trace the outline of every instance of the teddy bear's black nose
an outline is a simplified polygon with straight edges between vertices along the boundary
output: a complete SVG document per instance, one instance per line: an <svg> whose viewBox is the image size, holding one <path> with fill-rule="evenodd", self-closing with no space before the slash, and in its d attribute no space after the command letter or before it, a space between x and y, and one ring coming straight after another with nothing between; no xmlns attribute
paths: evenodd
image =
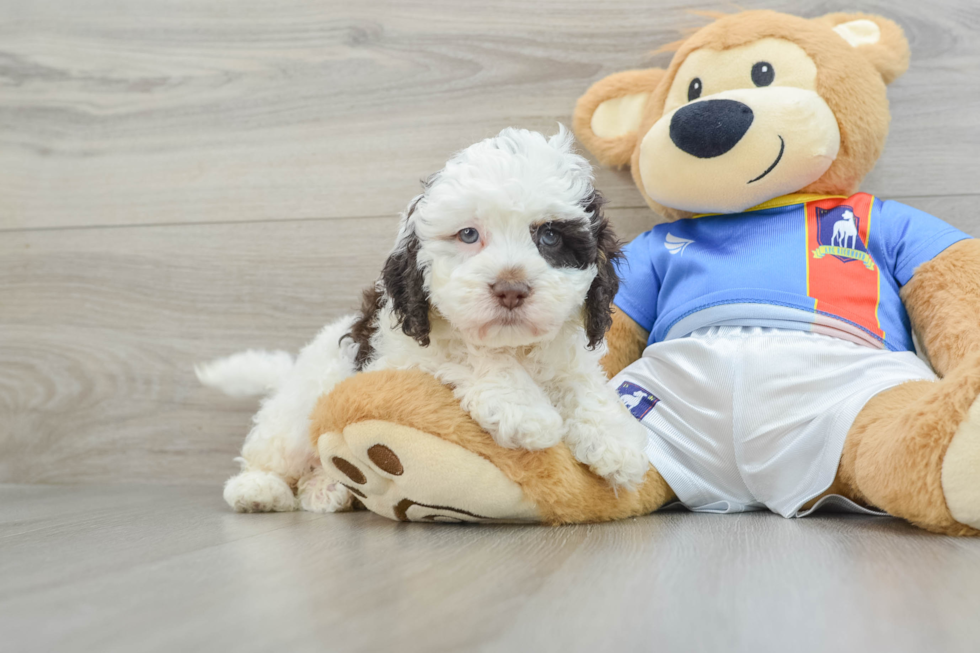
<svg viewBox="0 0 980 653"><path fill-rule="evenodd" d="M727 153L738 143L752 124L754 116L750 107L740 102L727 99L716 99L697 102L687 105L675 112L671 120L669 130L670 138L679 149L699 158L712 158Z"/></svg>

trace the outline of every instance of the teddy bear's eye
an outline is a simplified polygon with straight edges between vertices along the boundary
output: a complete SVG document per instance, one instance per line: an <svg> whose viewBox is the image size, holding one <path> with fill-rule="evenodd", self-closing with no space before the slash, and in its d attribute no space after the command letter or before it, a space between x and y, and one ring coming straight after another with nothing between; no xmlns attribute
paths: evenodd
<svg viewBox="0 0 980 653"><path fill-rule="evenodd" d="M773 82L775 73L771 64L767 62L763 61L754 64L751 71L751 78L754 84L758 87L768 86Z"/></svg>
<svg viewBox="0 0 980 653"><path fill-rule="evenodd" d="M702 83L700 78L695 78L689 84L687 97L689 102L700 97L702 92Z"/></svg>

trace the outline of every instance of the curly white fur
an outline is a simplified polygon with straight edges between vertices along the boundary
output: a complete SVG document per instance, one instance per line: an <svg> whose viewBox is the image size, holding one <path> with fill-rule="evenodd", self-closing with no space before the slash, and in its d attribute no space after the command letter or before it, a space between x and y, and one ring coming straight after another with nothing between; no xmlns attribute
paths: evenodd
<svg viewBox="0 0 980 653"><path fill-rule="evenodd" d="M277 389L292 369L294 364L293 357L286 351L247 350L209 363L195 366L195 372L198 379L203 385L218 389L232 397L244 397L265 395Z"/></svg>
<svg viewBox="0 0 980 653"><path fill-rule="evenodd" d="M576 260L573 255L596 251L595 222L599 215L586 209L595 195L590 164L572 151L572 136L563 128L550 139L531 131L508 129L457 154L428 183L424 194L414 200L402 220L399 237L378 287L383 293L377 314L369 317L374 330L369 341L360 343L370 351L364 370L422 369L452 387L463 408L505 448L543 449L566 441L576 458L617 487L629 487L642 479L650 464L643 451L647 432L623 407L615 391L607 386L600 364L603 347L589 349L584 321L587 309L586 298L597 275L597 265ZM328 326L301 353L275 393L264 402L242 450L242 473L227 482L224 498L238 511L306 509L331 512L351 505L347 489L326 479L308 439L309 417L317 398L355 370L356 343L340 339L353 326L353 316ZM526 296L517 307L506 307L492 290L496 282L514 277L527 288ZM547 225L554 225L576 243L563 252L550 252L535 238ZM204 370L238 369L242 378L254 373L233 366L231 357ZM276 369L275 363L252 352L254 368ZM474 229L480 239L467 243L459 234ZM412 316L410 302L422 303L421 313ZM393 260L409 267L388 269Z"/></svg>

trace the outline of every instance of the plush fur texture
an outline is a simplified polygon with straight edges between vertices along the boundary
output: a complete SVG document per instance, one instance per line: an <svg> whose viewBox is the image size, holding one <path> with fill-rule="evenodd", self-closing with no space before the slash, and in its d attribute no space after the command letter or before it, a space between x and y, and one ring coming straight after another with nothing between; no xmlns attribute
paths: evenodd
<svg viewBox="0 0 980 653"><path fill-rule="evenodd" d="M980 348L980 278L977 271L980 264L980 240L966 240L953 245L935 259L920 266L910 281L900 292L920 343L938 373L943 376L971 359Z"/></svg>
<svg viewBox="0 0 980 653"><path fill-rule="evenodd" d="M658 204L646 193L640 162L643 138L663 116L668 96L675 82L687 87L688 79L675 80L687 57L701 48L722 51L748 45L767 38L784 40L801 48L817 67L816 91L837 119L840 135L840 146L829 168L795 191L805 193L851 195L873 167L883 148L890 120L885 85L906 70L909 57L908 45L900 28L888 19L862 14L834 14L811 20L770 11L748 11L720 18L683 41L646 103L645 112L636 132L613 140L599 139L591 130L591 115L604 100L648 90L657 71L633 71L612 76L598 82L578 101L573 122L577 137L602 161L622 166L624 152L632 144L630 163L636 185L652 208L669 219L687 218L696 212ZM853 47L832 30L835 25L854 20L871 20L880 27L881 38L877 44ZM741 197L731 197L730 211L743 210ZM707 96L694 101L706 101Z"/></svg>
<svg viewBox="0 0 980 653"><path fill-rule="evenodd" d="M980 399L975 399L969 411L958 427L946 450L943 460L941 481L946 505L953 520L976 529L980 529L980 485L977 481L977 471L980 467Z"/></svg>
<svg viewBox="0 0 980 653"><path fill-rule="evenodd" d="M910 59L909 45L903 31L896 23L878 16L858 12L850 13L837 12L825 15L812 20L820 23L824 23L833 28L845 23L862 20L868 20L876 24L879 30L880 38L876 44L858 46L857 50L864 59L869 61L882 78L885 84L890 84L907 71Z"/></svg>
<svg viewBox="0 0 980 653"><path fill-rule="evenodd" d="M708 174L711 160L745 170L744 160L726 153L706 159L687 158L693 175L670 182L675 170L684 165L667 156L673 146L665 137L653 143L645 156L665 159L661 170L644 158L644 146L684 102L692 104L718 98L740 101L759 115L764 88L753 89L749 77L728 87L709 88L714 78L698 79L697 60L712 61L708 74L715 74L751 48L763 53L755 59L775 65L777 82L788 67L794 76L786 85L814 92L833 114L839 134L839 148L826 170L804 172L796 192L850 196L881 154L890 121L885 87L907 70L910 50L900 27L878 16L838 13L808 20L767 11L752 11L724 17L672 46L676 54L647 100L636 130L613 139L599 139L591 130L593 113L607 100L647 91L656 71L615 75L599 82L578 101L574 125L579 137L601 161L621 166L632 142L631 167L636 184L652 207L671 219L691 217L692 211L680 204L701 194L697 173L717 184L718 174ZM838 493L903 517L933 532L972 536L980 516L980 485L974 464L980 457L977 398L980 384L980 243L965 240L952 246L931 261L920 266L901 294L919 340L942 379L937 382L910 382L882 393L867 403L848 434L838 476L828 493ZM617 353L606 369L613 372L630 362L628 352L638 351L640 334L627 323L615 324L607 339L610 351ZM665 207L652 200L647 190L665 181L688 186L674 190L678 203ZM737 212L751 203L736 192L718 212ZM796 134L776 117L778 133L790 140ZM823 129L818 123L802 121L802 128ZM644 175L655 174L655 184L645 183Z"/></svg>
<svg viewBox="0 0 980 653"><path fill-rule="evenodd" d="M343 382L319 401L313 414L310 435L313 442L318 442L324 433L341 433L350 425L375 420L416 429L457 445L490 461L521 488L528 500L539 508L541 521L554 524L613 520L648 513L669 501L674 496L658 473L651 466L635 492L616 491L576 460L567 446L561 445L538 451L502 448L460 407L451 390L430 375L417 371L386 371L360 374ZM466 509L466 491L458 493L456 508ZM399 388L399 393L377 394L375 388ZM454 469L441 469L428 471L453 475ZM467 487L465 479L459 485Z"/></svg>
<svg viewBox="0 0 980 653"><path fill-rule="evenodd" d="M612 378L626 367L640 358L647 345L650 334L625 313L614 307L611 327L607 335L607 353L601 361L603 369L608 377Z"/></svg>
<svg viewBox="0 0 980 653"><path fill-rule="evenodd" d="M539 522L542 518L535 504L529 501L521 488L490 461L466 449L432 434L396 423L376 420L364 420L345 426L342 432L323 433L317 443L321 459L328 472L341 480L362 505L379 515L400 521L459 522L489 521L500 522ZM471 491L472 487L480 487L478 494Z"/></svg>
<svg viewBox="0 0 980 653"><path fill-rule="evenodd" d="M980 241L970 240L957 243L932 260L919 267L901 293L915 330L935 369L944 379L938 383L917 382L902 385L874 398L859 415L848 436L835 490L857 500L871 503L935 532L962 535L977 534L974 529L955 521L947 506L943 485L943 471L950 442L966 421L980 391L980 277ZM975 469L971 479L961 474L957 480L961 491L970 492L970 480L978 488Z"/></svg>
<svg viewBox="0 0 980 653"><path fill-rule="evenodd" d="M614 138L602 138L595 135L591 126L592 117L599 105L608 100L638 93L652 93L660 84L665 74L663 69L647 69L626 71L613 74L597 82L579 99L573 115L573 130L582 143L602 164L615 167L622 167L628 163L636 146L638 125L632 130L621 136Z"/></svg>
<svg viewBox="0 0 980 653"><path fill-rule="evenodd" d="M880 508L892 514L906 519L930 531L955 535L976 535L977 531L954 520L947 507L942 484L943 461L950 443L980 393L980 354L975 353L942 380L935 382L909 382L882 393L871 400L859 414L848 434L838 474L839 486L845 496ZM974 474L974 484L980 482Z"/></svg>

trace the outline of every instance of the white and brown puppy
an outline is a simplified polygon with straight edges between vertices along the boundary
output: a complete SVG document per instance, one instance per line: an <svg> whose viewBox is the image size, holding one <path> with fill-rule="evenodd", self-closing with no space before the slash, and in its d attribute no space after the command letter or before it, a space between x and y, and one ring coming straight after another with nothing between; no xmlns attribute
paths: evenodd
<svg viewBox="0 0 980 653"><path fill-rule="evenodd" d="M551 139L527 130L508 129L457 154L427 182L402 219L398 239L376 286L366 293L362 314L327 327L301 354L294 367L278 369L265 354L251 353L220 361L198 372L206 384L225 387L259 364L283 379L261 410L242 451L243 471L226 484L225 499L238 510L336 510L349 504L348 490L326 479L308 442L308 417L318 397L355 370L422 369L452 387L463 408L505 448L543 449L565 441L577 459L619 488L640 482L650 463L643 452L647 431L625 410L600 367L602 337L611 322L611 303L617 289L618 243L600 209L602 199L593 187L591 165L572 150L572 136L563 128Z"/></svg>

